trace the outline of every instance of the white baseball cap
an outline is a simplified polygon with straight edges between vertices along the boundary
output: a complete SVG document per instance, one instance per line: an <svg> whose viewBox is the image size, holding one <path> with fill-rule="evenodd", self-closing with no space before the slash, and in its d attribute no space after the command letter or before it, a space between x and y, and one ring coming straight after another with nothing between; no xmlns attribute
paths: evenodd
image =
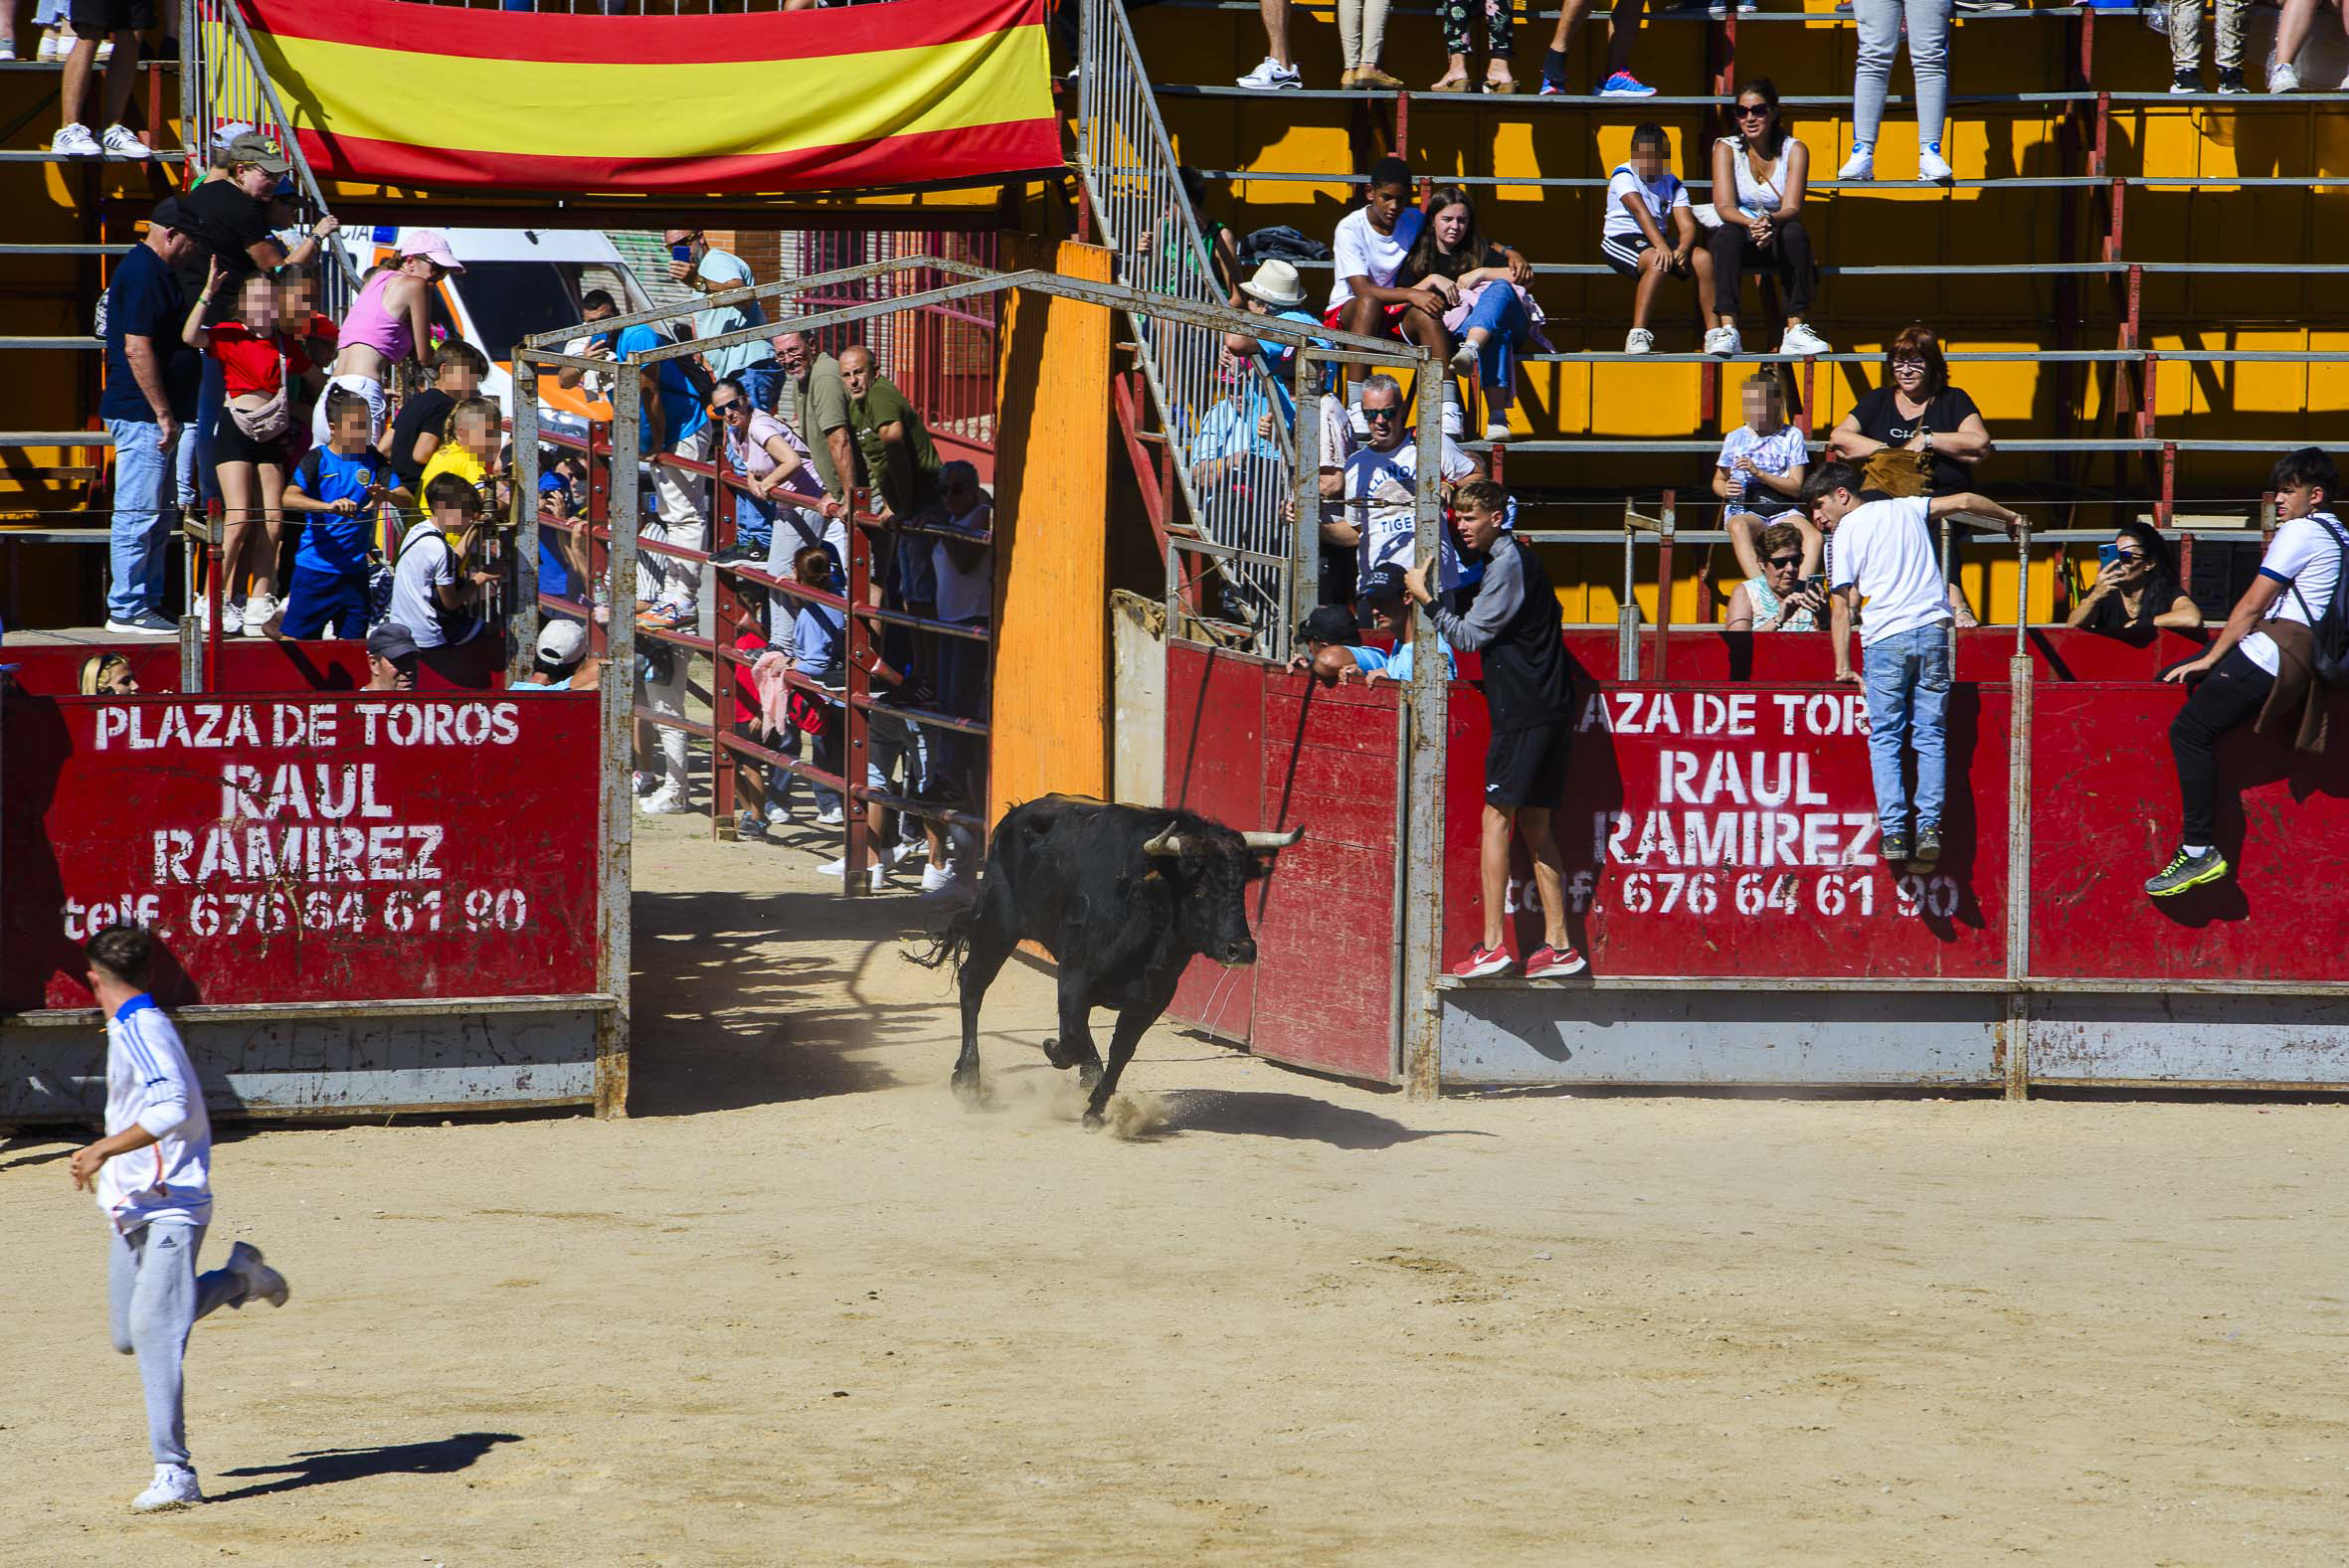
<svg viewBox="0 0 2349 1568"><path fill-rule="evenodd" d="M551 619L543 624L536 641L536 654L540 660L558 666L576 663L584 656L587 646L586 630L581 623L567 619Z"/></svg>

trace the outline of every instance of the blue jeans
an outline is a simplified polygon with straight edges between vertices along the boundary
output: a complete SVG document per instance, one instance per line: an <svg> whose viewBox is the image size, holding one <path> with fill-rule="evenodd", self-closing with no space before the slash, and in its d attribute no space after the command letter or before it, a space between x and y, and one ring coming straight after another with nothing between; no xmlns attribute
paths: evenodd
<svg viewBox="0 0 2349 1568"><path fill-rule="evenodd" d="M771 359L735 372L733 378L741 382L754 408L769 412L775 411L776 391L782 376L781 366Z"/></svg>
<svg viewBox="0 0 2349 1568"><path fill-rule="evenodd" d="M1496 282L1483 289L1462 327L1463 337L1469 328L1482 327L1490 334L1480 353L1480 384L1487 388L1504 388L1513 386L1515 342L1530 330L1531 322L1516 288Z"/></svg>
<svg viewBox="0 0 2349 1568"><path fill-rule="evenodd" d="M751 545L764 552L771 550L776 516L775 503L738 491L734 493L737 545Z"/></svg>
<svg viewBox="0 0 2349 1568"><path fill-rule="evenodd" d="M1938 622L1894 634L1865 646L1863 674L1871 727L1869 747L1881 828L1885 833L1907 832L1911 825L1902 768L1903 747L1912 742L1916 757L1915 818L1917 827L1938 827L1943 816L1946 766L1945 724L1952 677L1947 622Z"/></svg>
<svg viewBox="0 0 2349 1568"><path fill-rule="evenodd" d="M110 547L111 580L107 595L108 617L127 620L160 607L175 488L172 454L161 445L159 425L151 421L108 420L104 423L114 445L114 487ZM183 429L178 440L184 445L192 436Z"/></svg>
<svg viewBox="0 0 2349 1568"><path fill-rule="evenodd" d="M213 453L213 432L227 401L224 366L220 361L206 357L195 419L176 447L177 494L181 508L194 511L208 502L220 499Z"/></svg>

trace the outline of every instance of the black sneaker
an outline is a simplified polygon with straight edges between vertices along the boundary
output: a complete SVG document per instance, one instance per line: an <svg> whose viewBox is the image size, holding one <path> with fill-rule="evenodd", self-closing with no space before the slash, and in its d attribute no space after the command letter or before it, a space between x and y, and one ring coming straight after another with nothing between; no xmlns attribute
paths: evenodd
<svg viewBox="0 0 2349 1568"><path fill-rule="evenodd" d="M167 618L154 610L148 609L131 617L108 617L104 628L111 633L137 635L176 635L179 629L177 622Z"/></svg>
<svg viewBox="0 0 2349 1568"><path fill-rule="evenodd" d="M1882 838L1882 853L1888 864L1904 863L1910 858L1911 845L1909 835L1904 831L1886 831Z"/></svg>
<svg viewBox="0 0 2349 1568"><path fill-rule="evenodd" d="M2173 81L2169 90L2173 94L2200 94L2204 90L2198 73L2186 70L2176 70L2173 75Z"/></svg>
<svg viewBox="0 0 2349 1568"><path fill-rule="evenodd" d="M738 812L735 825L737 840L767 841L769 836L767 823L762 813L756 810L747 808Z"/></svg>
<svg viewBox="0 0 2349 1568"><path fill-rule="evenodd" d="M1937 863L1942 851L1942 839L1938 825L1926 825L1919 828L1911 859L1913 863L1929 867Z"/></svg>
<svg viewBox="0 0 2349 1568"><path fill-rule="evenodd" d="M2145 883L2147 895L2157 898L2173 896L2195 887L2214 882L2226 876L2230 869L2228 862L2214 847L2197 856L2189 856L2182 848L2169 864Z"/></svg>
<svg viewBox="0 0 2349 1568"><path fill-rule="evenodd" d="M711 557L712 563L718 565L757 565L763 567L768 557L768 548L754 543L739 543Z"/></svg>
<svg viewBox="0 0 2349 1568"><path fill-rule="evenodd" d="M2223 95L2244 95L2250 92L2241 67L2222 67L2219 72L2217 91Z"/></svg>

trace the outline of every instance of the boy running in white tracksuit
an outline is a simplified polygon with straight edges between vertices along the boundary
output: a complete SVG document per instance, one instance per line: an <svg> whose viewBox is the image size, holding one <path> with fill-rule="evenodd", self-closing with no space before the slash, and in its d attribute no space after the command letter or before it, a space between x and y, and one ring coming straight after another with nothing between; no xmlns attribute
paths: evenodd
<svg viewBox="0 0 2349 1568"><path fill-rule="evenodd" d="M249 1243L235 1243L224 1268L198 1276L195 1262L211 1217L209 1121L200 1089L174 1026L146 992L152 953L151 938L142 929L114 925L95 934L87 948L88 981L108 1023L106 1136L76 1151L69 1170L77 1190L93 1190L109 1222L109 1306L112 1343L117 1351L138 1356L156 1478L132 1502L140 1512L180 1507L203 1500L184 1436L182 1359L193 1322L216 1308L260 1299L281 1307L289 1295L285 1280Z"/></svg>

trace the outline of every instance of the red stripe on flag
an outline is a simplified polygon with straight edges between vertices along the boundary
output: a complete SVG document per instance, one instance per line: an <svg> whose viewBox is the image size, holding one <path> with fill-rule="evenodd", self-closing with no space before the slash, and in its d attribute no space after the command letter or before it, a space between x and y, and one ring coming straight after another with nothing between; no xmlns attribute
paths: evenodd
<svg viewBox="0 0 2349 1568"><path fill-rule="evenodd" d="M815 190L836 191L951 182L1060 169L1064 163L1056 119L1040 118L931 132L909 133L857 143L806 148L785 153L674 159L617 159L452 150L350 137L328 139L306 130L297 133L304 153L320 177L454 189L473 187L577 193L620 191L761 194Z"/></svg>
<svg viewBox="0 0 2349 1568"><path fill-rule="evenodd" d="M1042 22L1043 0L898 0L890 4L735 15L624 17L463 9L390 0L238 0L250 26L258 32L395 51L410 56L411 88L429 93L433 56L580 64L686 65L836 58L955 42ZM853 59L836 59L843 72L871 68ZM592 114L597 105L582 102L573 109Z"/></svg>

